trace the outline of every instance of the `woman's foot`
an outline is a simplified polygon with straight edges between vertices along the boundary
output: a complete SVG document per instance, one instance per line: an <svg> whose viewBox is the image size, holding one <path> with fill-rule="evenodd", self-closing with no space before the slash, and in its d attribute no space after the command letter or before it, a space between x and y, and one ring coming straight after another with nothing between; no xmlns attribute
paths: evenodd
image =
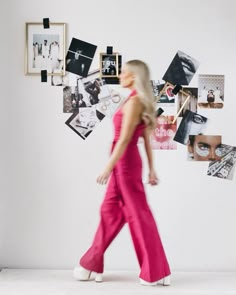
<svg viewBox="0 0 236 295"><path fill-rule="evenodd" d="M90 278L92 271L86 269L81 266L77 267L75 267L73 273L75 279L77 280L84 281L88 281ZM97 282L101 282L103 281L102 277L102 273L96 273L95 277L95 281Z"/></svg>
<svg viewBox="0 0 236 295"><path fill-rule="evenodd" d="M170 284L170 276L171 275L167 276L162 279L157 281L151 282L146 281L140 278L140 283L143 285L150 286L154 286L158 284L162 284L164 286L169 286Z"/></svg>

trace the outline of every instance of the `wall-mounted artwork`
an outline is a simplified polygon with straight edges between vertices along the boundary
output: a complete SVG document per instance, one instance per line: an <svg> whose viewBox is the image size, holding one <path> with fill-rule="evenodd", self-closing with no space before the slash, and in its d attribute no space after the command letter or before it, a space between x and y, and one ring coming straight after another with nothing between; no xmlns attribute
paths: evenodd
<svg viewBox="0 0 236 295"><path fill-rule="evenodd" d="M161 83L161 85L158 90L159 93L157 97L157 108L161 107L162 108L166 111L164 112L168 112L168 115L174 115L176 112L176 104L175 106L176 95L172 93L173 88L174 90L174 85L173 85L169 83L165 83L163 87Z"/></svg>
<svg viewBox="0 0 236 295"><path fill-rule="evenodd" d="M106 53L100 53L100 69L101 77L118 77L119 73L119 62L118 58L119 54L117 53L108 54Z"/></svg>
<svg viewBox="0 0 236 295"><path fill-rule="evenodd" d="M175 116L166 116L162 115L158 117L157 116L156 122L157 120L157 125L154 131L151 135L151 145L152 149L163 150L176 150L177 148L177 142L173 140L177 127L177 123L176 121L173 125L172 122Z"/></svg>
<svg viewBox="0 0 236 295"><path fill-rule="evenodd" d="M50 23L50 28L44 29L43 23L37 23L26 23L26 29L25 62L25 74L30 75L37 75L41 74L41 70L47 70L47 74L61 75L65 75L65 51L66 29L66 23Z"/></svg>
<svg viewBox="0 0 236 295"><path fill-rule="evenodd" d="M89 107L97 104L101 101L105 99L110 97L110 92L108 88L103 79L100 78L100 73L98 69L89 73L87 77L82 78L82 77L76 79L76 84L72 86L68 86L64 87L63 92L63 111L68 113L78 111L79 108L84 107Z"/></svg>
<svg viewBox="0 0 236 295"><path fill-rule="evenodd" d="M185 105L184 106L178 116L182 118L186 110L189 110L193 112L197 112L197 104L198 92L198 88L190 87L183 87L182 90L184 91L179 91L177 97L177 114L183 105ZM188 97L189 95L190 97L186 103L185 102Z"/></svg>
<svg viewBox="0 0 236 295"><path fill-rule="evenodd" d="M108 117L112 117L115 112L117 109L121 104L123 100L123 98L119 92L114 89L109 88L110 93L109 97L104 97L104 98L100 100L100 102L97 106L97 110L98 110Z"/></svg>
<svg viewBox="0 0 236 295"><path fill-rule="evenodd" d="M232 180L233 178L234 173L236 164L236 147L228 145L223 144L222 146L223 152L223 156L220 161L214 161L210 162L208 167L207 174L207 175L216 177L224 179Z"/></svg>
<svg viewBox="0 0 236 295"><path fill-rule="evenodd" d="M207 126L208 118L205 117L199 114L186 110L186 111L183 117L175 135L174 140L182 144L187 144L189 139L189 135L195 135L202 134L206 127Z"/></svg>
<svg viewBox="0 0 236 295"><path fill-rule="evenodd" d="M89 73L87 77L83 78L82 81L86 94L87 94L90 105L94 105L105 99L110 97L110 92L108 87L105 82L105 80L100 77L100 73L99 69Z"/></svg>
<svg viewBox="0 0 236 295"><path fill-rule="evenodd" d="M75 38L72 38L66 57L66 71L70 72L83 77L86 77L89 71L97 46Z"/></svg>
<svg viewBox="0 0 236 295"><path fill-rule="evenodd" d="M219 109L223 108L224 104L224 75L199 75L199 82L198 103L198 107L201 108L215 108Z"/></svg>
<svg viewBox="0 0 236 295"><path fill-rule="evenodd" d="M219 135L189 135L189 139L187 144L188 156L188 160L199 161L220 161L224 154L224 148L221 141L221 136Z"/></svg>
<svg viewBox="0 0 236 295"><path fill-rule="evenodd" d="M192 57L181 51L178 51L175 56L163 77L163 81L169 82L174 85L189 85L190 81L191 81L198 68L200 63L195 59Z"/></svg>
<svg viewBox="0 0 236 295"><path fill-rule="evenodd" d="M159 96L161 91L164 87L165 85L165 81L155 80L151 80L150 82L152 87L154 96L157 97Z"/></svg>
<svg viewBox="0 0 236 295"><path fill-rule="evenodd" d="M105 116L105 115L96 110L95 106L91 107L89 107L79 108L78 112L73 113L72 116L64 123L67 125L83 139L86 139L101 121Z"/></svg>
<svg viewBox="0 0 236 295"><path fill-rule="evenodd" d="M100 73L101 77L105 80L106 84L119 84L119 74L121 73L122 61L122 56L118 53L106 54L108 53L100 53Z"/></svg>

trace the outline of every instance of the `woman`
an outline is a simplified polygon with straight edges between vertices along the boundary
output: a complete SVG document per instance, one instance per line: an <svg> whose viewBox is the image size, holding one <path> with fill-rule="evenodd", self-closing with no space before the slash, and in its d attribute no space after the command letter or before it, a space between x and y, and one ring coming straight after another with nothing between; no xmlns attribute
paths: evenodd
<svg viewBox="0 0 236 295"><path fill-rule="evenodd" d="M97 273L95 280L102 281L103 264L104 254L107 248L122 228L127 221L128 224L141 270L140 275L140 283L146 285L155 285L162 279L163 284L170 285L170 270L158 232L155 222L147 202L142 180L142 165L141 158L138 151L137 143L139 136L143 136L149 165L149 184L155 185L159 182L153 166L153 162L149 136L151 131L155 126L155 117L154 98L151 88L149 70L146 64L138 60L132 60L125 64L120 75L120 85L132 91L129 97L113 117L114 128L115 134L110 158L103 172L98 176L97 181L100 184L106 184L109 178L109 182L103 203L101 207L101 220L92 245L80 260L80 266L75 268L74 273L75 278L79 280L88 280L92 271Z"/></svg>

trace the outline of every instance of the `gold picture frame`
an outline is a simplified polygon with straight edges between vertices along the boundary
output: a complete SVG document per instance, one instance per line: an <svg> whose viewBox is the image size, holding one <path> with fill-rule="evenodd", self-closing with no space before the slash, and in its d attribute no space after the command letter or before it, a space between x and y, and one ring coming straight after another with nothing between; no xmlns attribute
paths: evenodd
<svg viewBox="0 0 236 295"><path fill-rule="evenodd" d="M116 79L119 75L119 53L114 53L110 54L104 53L100 53L100 76L103 78L109 78L116 77Z"/></svg>
<svg viewBox="0 0 236 295"><path fill-rule="evenodd" d="M40 75L42 70L47 70L48 75L57 75L61 76L65 75L65 59L66 37L66 23L57 22L53 23L50 23L50 27L45 29L42 22L27 22L25 25L25 75Z"/></svg>

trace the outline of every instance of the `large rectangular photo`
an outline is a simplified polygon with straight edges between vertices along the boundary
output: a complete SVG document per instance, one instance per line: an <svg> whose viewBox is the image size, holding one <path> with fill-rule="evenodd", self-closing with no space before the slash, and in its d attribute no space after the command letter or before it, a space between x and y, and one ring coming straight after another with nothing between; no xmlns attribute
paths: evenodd
<svg viewBox="0 0 236 295"><path fill-rule="evenodd" d="M25 74L30 75L39 75L41 72L41 70L47 70L47 74L61 75L65 75L65 57L66 27L66 23L50 23L50 29L44 29L43 23L26 23L26 33L25 58Z"/></svg>

